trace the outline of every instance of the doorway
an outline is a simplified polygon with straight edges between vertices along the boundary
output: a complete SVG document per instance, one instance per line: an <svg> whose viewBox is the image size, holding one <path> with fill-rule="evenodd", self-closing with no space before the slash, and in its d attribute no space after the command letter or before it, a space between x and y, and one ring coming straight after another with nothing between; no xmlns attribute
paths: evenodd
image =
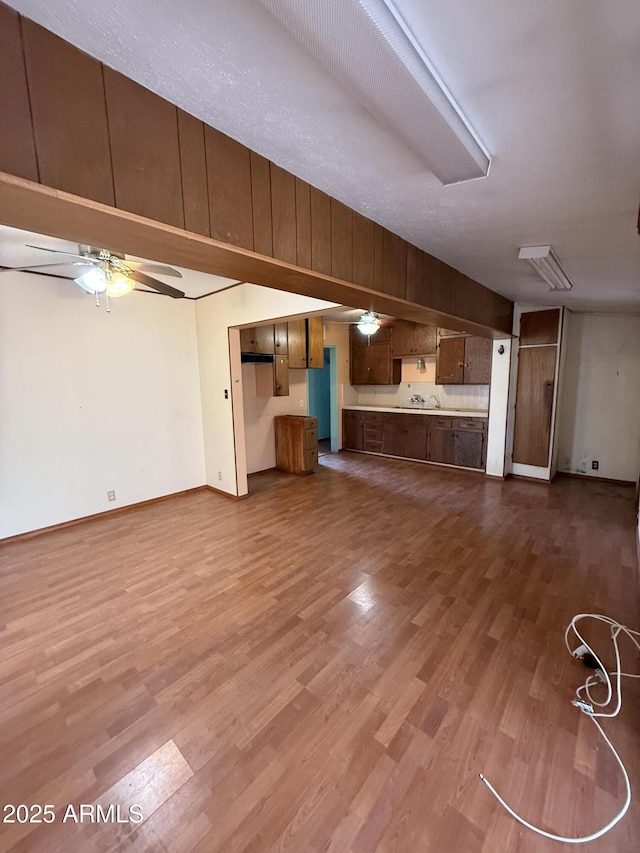
<svg viewBox="0 0 640 853"><path fill-rule="evenodd" d="M337 357L337 346L324 346L324 367L320 369L311 369L307 371L308 407L308 413L318 419L318 441L319 455L337 452L339 448L338 433Z"/></svg>

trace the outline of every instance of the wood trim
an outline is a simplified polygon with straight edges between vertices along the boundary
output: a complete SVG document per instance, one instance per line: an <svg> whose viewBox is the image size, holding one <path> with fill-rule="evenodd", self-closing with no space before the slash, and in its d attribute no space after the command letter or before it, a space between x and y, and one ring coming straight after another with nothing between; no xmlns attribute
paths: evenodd
<svg viewBox="0 0 640 853"><path fill-rule="evenodd" d="M8 543L33 537L108 517L118 515L178 497L184 496L207 489L211 489L228 497L235 497L205 485L200 486L153 498L85 516L18 534L0 539L0 547Z"/></svg>
<svg viewBox="0 0 640 853"><path fill-rule="evenodd" d="M631 480L624 480L612 478L608 478L599 476L593 476L576 472L567 472L558 470L555 476L560 477L568 477L576 479L598 482L613 484L623 486L635 486L635 481Z"/></svg>
<svg viewBox="0 0 640 853"><path fill-rule="evenodd" d="M419 323L450 327L461 321L452 315L351 283L343 281L235 246L65 192L0 172L0 223L77 242L115 246L123 252L234 279L348 305L367 306L376 311ZM496 338L511 337L494 327L466 320L463 327L470 333Z"/></svg>
<svg viewBox="0 0 640 853"><path fill-rule="evenodd" d="M233 495L222 490L216 488L208 484L206 484L193 491L202 490L210 491L214 493L229 499L236 501L240 500L244 500L249 497L249 494L241 495Z"/></svg>

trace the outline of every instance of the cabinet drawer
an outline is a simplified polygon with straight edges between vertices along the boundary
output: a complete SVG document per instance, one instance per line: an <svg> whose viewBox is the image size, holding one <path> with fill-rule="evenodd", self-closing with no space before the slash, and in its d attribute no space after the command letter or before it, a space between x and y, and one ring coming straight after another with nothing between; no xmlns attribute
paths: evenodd
<svg viewBox="0 0 640 853"><path fill-rule="evenodd" d="M432 427L443 428L452 428L452 417L443 417L431 416L429 422Z"/></svg>
<svg viewBox="0 0 640 853"><path fill-rule="evenodd" d="M317 467L318 463L318 454L317 447L305 450L304 455L304 471L312 471Z"/></svg>
<svg viewBox="0 0 640 853"><path fill-rule="evenodd" d="M362 412L362 418L366 426L377 424L382 424L384 417L384 413L366 412Z"/></svg>
<svg viewBox="0 0 640 853"><path fill-rule="evenodd" d="M303 431L303 441L305 449L310 449L317 448L318 441L317 436L317 428L314 424L314 426L307 426Z"/></svg>
<svg viewBox="0 0 640 853"><path fill-rule="evenodd" d="M476 431L484 431L486 428L486 419L478 418L455 418L453 422L454 429L464 429Z"/></svg>

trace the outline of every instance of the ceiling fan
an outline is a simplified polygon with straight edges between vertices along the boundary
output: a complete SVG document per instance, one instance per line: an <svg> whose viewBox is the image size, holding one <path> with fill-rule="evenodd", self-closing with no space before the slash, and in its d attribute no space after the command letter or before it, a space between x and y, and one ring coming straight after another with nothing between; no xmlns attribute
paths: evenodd
<svg viewBox="0 0 640 853"><path fill-rule="evenodd" d="M166 265L126 260L122 254L79 243L77 254L61 250L25 244L30 248L63 255L71 260L51 263L0 269L0 272L18 271L37 272L54 267L69 267L68 276L63 273L55 276L73 279L77 284L90 294L98 296L104 293L109 297L118 297L130 292L137 282L151 288L161 294L176 298L184 297L185 293L147 274L152 273L181 278L182 274L177 270Z"/></svg>

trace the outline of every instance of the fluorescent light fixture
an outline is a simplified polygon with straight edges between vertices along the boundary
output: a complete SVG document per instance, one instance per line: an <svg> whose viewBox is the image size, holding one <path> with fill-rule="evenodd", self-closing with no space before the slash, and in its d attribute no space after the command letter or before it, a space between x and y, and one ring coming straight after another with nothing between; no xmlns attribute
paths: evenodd
<svg viewBox="0 0 640 853"><path fill-rule="evenodd" d="M441 79L412 30L391 0L332 0L326 3L315 0L260 0L263 4L339 82L342 86L388 130L401 138L444 185L484 177L488 174L491 157Z"/></svg>
<svg viewBox="0 0 640 853"><path fill-rule="evenodd" d="M543 246L532 246L520 248L518 257L528 261L542 279L546 281L551 291L567 291L572 289L573 283L563 268L556 254L550 245Z"/></svg>
<svg viewBox="0 0 640 853"><path fill-rule="evenodd" d="M381 320L377 314L370 312L364 312L361 316L357 326L358 330L365 335L371 336L377 332L381 325Z"/></svg>
<svg viewBox="0 0 640 853"><path fill-rule="evenodd" d="M103 293L107 290L107 277L104 271L99 267L92 267L73 281L87 292L93 295Z"/></svg>

